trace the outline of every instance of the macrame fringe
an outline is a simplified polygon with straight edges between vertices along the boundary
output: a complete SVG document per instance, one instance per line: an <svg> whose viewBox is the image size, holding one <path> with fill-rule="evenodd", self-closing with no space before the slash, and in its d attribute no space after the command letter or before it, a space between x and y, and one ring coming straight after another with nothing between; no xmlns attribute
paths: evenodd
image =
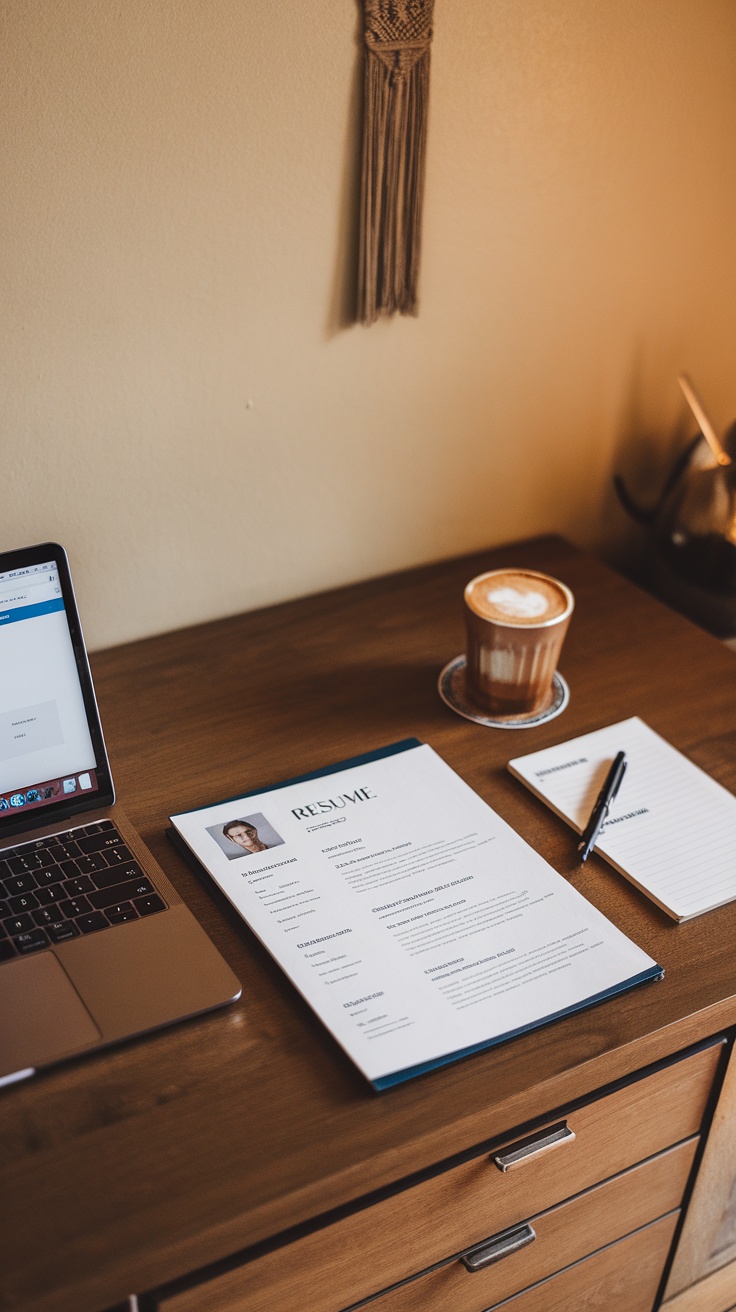
<svg viewBox="0 0 736 1312"><path fill-rule="evenodd" d="M417 313L421 222L424 183L429 86L431 0L413 4L413 11L420 11L424 31L418 41L416 20L407 41L406 22L393 32L385 18L396 18L390 0L366 0L367 22L371 11L375 26L366 30L365 99L361 197L361 222L357 313L366 326L382 315ZM375 28L376 9L383 5L383 23L377 39Z"/></svg>

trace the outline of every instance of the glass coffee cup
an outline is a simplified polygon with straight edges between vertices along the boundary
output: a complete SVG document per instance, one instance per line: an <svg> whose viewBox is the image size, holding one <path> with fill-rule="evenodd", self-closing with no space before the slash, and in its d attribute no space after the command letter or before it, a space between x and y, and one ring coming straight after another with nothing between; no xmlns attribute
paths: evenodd
<svg viewBox="0 0 736 1312"><path fill-rule="evenodd" d="M481 574L468 583L464 592L467 638L466 693L483 710L499 716L533 716L547 709L553 699L553 681L562 647L574 606L574 596L565 584L543 573L524 569L500 569Z"/></svg>

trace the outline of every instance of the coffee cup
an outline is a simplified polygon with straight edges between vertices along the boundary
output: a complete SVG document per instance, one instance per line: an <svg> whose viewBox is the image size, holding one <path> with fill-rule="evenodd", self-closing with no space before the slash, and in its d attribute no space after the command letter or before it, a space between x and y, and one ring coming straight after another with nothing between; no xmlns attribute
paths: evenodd
<svg viewBox="0 0 736 1312"><path fill-rule="evenodd" d="M497 569L477 576L467 584L464 594L467 635L466 693L479 707L496 715L522 716L538 714L550 705L553 695L553 680L574 605L574 596L565 583L532 569Z"/></svg>

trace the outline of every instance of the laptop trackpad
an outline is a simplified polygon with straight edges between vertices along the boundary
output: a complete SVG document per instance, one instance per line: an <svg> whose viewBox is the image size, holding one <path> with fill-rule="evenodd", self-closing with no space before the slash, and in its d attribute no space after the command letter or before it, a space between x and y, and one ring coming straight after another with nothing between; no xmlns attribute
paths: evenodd
<svg viewBox="0 0 736 1312"><path fill-rule="evenodd" d="M40 955L2 964L2 1004L0 1008L0 1076L55 1060L99 1041L102 1035L65 971L53 953L46 951Z"/></svg>

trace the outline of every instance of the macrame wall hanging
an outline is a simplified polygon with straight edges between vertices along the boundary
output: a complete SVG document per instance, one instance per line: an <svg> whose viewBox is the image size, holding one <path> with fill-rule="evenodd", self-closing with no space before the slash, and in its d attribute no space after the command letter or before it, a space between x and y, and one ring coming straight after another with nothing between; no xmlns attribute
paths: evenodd
<svg viewBox="0 0 736 1312"><path fill-rule="evenodd" d="M426 147L430 52L434 0L364 0L365 90L361 192L361 215L358 296L358 316L367 326L384 314L416 314Z"/></svg>

